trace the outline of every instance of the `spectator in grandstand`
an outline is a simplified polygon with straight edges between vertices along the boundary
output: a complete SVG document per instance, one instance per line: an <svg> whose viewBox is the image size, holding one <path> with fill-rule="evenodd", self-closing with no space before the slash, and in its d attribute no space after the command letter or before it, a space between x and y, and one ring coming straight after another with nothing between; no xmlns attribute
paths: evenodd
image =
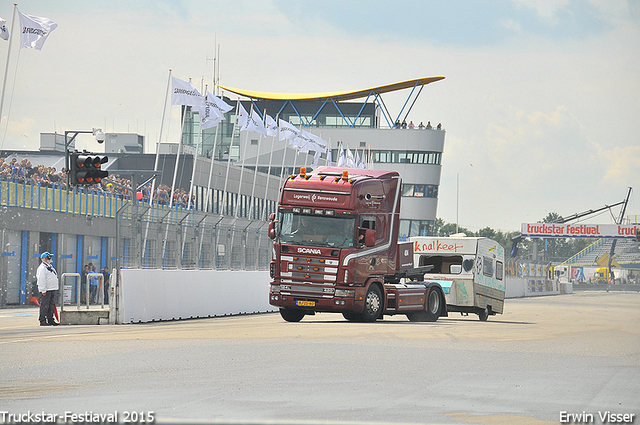
<svg viewBox="0 0 640 425"><path fill-rule="evenodd" d="M0 179L37 186L66 189L67 175L58 171L53 167L46 167L42 164L35 166L26 158L19 162L14 157L8 163L4 158L0 158ZM131 181L116 174L109 176L108 180L103 180L95 185L74 187L74 191L89 193L94 192L118 197L122 199L131 196ZM153 195L153 200L161 204L168 205L171 199L171 188L166 185L159 185ZM173 191L173 205L186 207L189 203L188 191L180 188ZM151 183L142 188L143 199L147 200L151 199ZM191 205L196 200L193 195Z"/></svg>
<svg viewBox="0 0 640 425"><path fill-rule="evenodd" d="M424 125L422 121L421 121L418 127L420 129L424 129L425 126Z"/></svg>
<svg viewBox="0 0 640 425"><path fill-rule="evenodd" d="M441 130L442 129L442 125L440 122L437 126L437 130Z"/></svg>
<svg viewBox="0 0 640 425"><path fill-rule="evenodd" d="M397 129L401 128L401 124L399 120L398 119L395 123L395 128Z"/></svg>
<svg viewBox="0 0 640 425"><path fill-rule="evenodd" d="M406 120L403 120L402 125L402 129L406 129L407 127L407 125Z"/></svg>
<svg viewBox="0 0 640 425"><path fill-rule="evenodd" d="M415 126L412 120L411 120L409 124L408 123L408 128L410 129L414 129Z"/></svg>
<svg viewBox="0 0 640 425"><path fill-rule="evenodd" d="M428 121L426 128L428 129L432 129L432 127L430 121Z"/></svg>

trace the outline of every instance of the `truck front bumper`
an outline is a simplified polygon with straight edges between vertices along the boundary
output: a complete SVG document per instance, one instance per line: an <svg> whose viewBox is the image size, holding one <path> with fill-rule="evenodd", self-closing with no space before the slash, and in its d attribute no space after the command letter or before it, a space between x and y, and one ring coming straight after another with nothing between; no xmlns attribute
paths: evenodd
<svg viewBox="0 0 640 425"><path fill-rule="evenodd" d="M309 297L290 295L286 295L279 293L270 292L270 296L269 301L271 305L281 308L288 308L299 309L318 312L355 312L359 305L359 311L362 311L362 303L357 303L355 301L354 297L313 298Z"/></svg>

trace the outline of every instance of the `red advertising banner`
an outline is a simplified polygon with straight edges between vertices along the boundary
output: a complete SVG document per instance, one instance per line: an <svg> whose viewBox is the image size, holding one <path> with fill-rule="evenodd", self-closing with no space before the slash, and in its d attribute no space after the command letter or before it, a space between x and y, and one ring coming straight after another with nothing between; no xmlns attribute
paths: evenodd
<svg viewBox="0 0 640 425"><path fill-rule="evenodd" d="M556 223L523 223L521 227L521 232L523 236L534 237L546 237L550 238L557 237L565 237L612 238L636 238L637 231L640 231L640 225L622 225L600 224L578 224Z"/></svg>

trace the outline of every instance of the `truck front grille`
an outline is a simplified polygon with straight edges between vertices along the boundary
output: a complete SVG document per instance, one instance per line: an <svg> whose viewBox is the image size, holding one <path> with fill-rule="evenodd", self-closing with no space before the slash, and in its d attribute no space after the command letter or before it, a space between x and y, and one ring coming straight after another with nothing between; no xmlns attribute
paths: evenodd
<svg viewBox="0 0 640 425"><path fill-rule="evenodd" d="M306 256L281 256L281 292L285 295L314 297L333 298L339 263L337 259L330 259Z"/></svg>

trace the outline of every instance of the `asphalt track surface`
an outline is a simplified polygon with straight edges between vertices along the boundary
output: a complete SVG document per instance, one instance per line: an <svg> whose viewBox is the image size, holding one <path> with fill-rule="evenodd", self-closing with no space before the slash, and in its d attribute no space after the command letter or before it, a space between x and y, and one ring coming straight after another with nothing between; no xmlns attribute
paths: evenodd
<svg viewBox="0 0 640 425"><path fill-rule="evenodd" d="M462 317L457 313L433 323L411 323L403 316L393 316L373 324L345 322L341 315L323 314L305 317L301 323L285 323L277 313L119 326L74 326L38 327L36 308L0 309L0 415L36 413L56 414L117 413L120 422L125 415L153 412L156 423L406 423L439 424L560 424L563 414L592 414L594 423L601 423L598 411L635 415L632 423L640 423L640 293L625 292L582 292L568 295L506 300L504 313L481 323L476 316Z"/></svg>

